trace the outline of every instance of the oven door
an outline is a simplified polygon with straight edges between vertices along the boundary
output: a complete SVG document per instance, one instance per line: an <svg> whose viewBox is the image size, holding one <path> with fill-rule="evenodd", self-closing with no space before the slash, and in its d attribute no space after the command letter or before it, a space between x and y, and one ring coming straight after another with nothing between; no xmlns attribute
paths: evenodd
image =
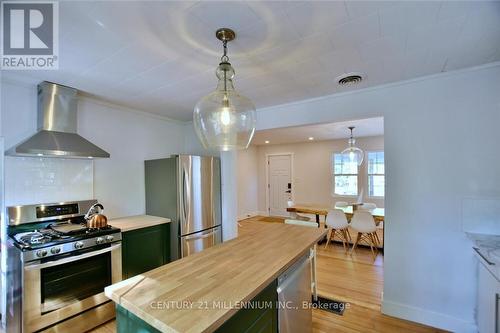
<svg viewBox="0 0 500 333"><path fill-rule="evenodd" d="M74 255L64 255L52 258L47 258L51 261L37 261L24 265L23 321L24 332L36 331L61 321L106 302L110 300L104 294L104 288L121 280L121 243L114 243L107 247L81 251Z"/></svg>

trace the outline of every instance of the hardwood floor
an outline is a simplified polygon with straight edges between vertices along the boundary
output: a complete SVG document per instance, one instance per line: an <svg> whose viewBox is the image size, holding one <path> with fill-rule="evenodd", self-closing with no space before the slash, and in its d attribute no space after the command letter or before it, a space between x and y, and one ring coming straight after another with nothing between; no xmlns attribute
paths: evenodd
<svg viewBox="0 0 500 333"><path fill-rule="evenodd" d="M366 307L380 312L381 304L381 297L383 290L383 255L379 253L374 261L372 254L368 248L358 247L352 257L348 254L346 255L341 243L330 244L326 250L324 244L318 245L317 262L318 286L318 293L328 298L341 300Z"/></svg>
<svg viewBox="0 0 500 333"><path fill-rule="evenodd" d="M444 332L438 329L384 315L380 312L383 287L383 254L379 253L374 261L370 248L358 247L352 256L345 253L341 243L330 244L325 250L325 243L318 244L317 263L318 285L318 295L332 299L347 302L346 309L342 316L321 310L313 310L313 333L329 332L352 333L358 332L362 333L371 332L389 333L394 332L417 333ZM284 218L268 217L255 217L240 221L239 233L246 233L258 228L258 224L250 222L260 222L283 223Z"/></svg>
<svg viewBox="0 0 500 333"><path fill-rule="evenodd" d="M116 328L116 321L114 320L112 320L88 332L97 333L116 333L117 329Z"/></svg>
<svg viewBox="0 0 500 333"><path fill-rule="evenodd" d="M318 294L325 297L346 302L346 309L342 316L321 310L313 310L313 333L329 332L352 333L358 332L413 333L444 332L437 329L411 322L384 315L380 312L383 287L383 256L380 252L374 260L369 248L358 247L353 255L346 254L340 242L331 244L325 250L325 243L318 245L317 262L318 284ZM239 234L256 232L260 225L254 222L283 223L285 219L276 217L263 217L259 216L240 221L239 226ZM115 321L111 321L91 331L93 333L116 333L116 326Z"/></svg>

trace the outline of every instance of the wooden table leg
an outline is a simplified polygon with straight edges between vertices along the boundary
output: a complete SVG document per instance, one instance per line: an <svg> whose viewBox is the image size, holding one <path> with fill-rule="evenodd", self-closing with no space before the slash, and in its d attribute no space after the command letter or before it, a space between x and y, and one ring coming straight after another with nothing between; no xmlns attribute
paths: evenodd
<svg viewBox="0 0 500 333"><path fill-rule="evenodd" d="M320 226L320 221L319 214L316 214L316 222L318 226L319 229Z"/></svg>

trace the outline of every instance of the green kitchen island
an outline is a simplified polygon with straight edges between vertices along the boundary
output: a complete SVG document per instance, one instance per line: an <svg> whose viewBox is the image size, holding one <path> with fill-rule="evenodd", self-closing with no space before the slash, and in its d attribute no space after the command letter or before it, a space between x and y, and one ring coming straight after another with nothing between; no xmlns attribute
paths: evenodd
<svg viewBox="0 0 500 333"><path fill-rule="evenodd" d="M117 304L117 329L119 333L135 332L277 332L278 326L277 289L278 277L307 255L314 244L325 236L327 230L274 223L248 222L247 231L240 237L110 286L105 289L105 294ZM302 301L310 301L310 293Z"/></svg>

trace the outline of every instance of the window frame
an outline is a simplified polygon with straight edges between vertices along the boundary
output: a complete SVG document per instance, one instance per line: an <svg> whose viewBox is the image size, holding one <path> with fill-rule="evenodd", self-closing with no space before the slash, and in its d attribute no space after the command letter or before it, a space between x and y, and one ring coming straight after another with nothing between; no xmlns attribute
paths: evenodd
<svg viewBox="0 0 500 333"><path fill-rule="evenodd" d="M337 175L335 173L335 155L342 155L342 152L339 152L335 151L330 154L330 164L332 181L331 186L331 193L332 197L347 198L356 198L359 196L360 190L360 166L357 166L357 173L355 174L340 174L337 176L356 176L357 178L357 184L356 193L355 195L345 194L339 194L335 193L335 179Z"/></svg>
<svg viewBox="0 0 500 333"><path fill-rule="evenodd" d="M365 152L366 164L366 184L368 192L367 195L368 198L381 199L385 199L385 150L371 150ZM383 174L373 173L369 173L369 153L380 153L383 152L384 154L384 172ZM370 176L384 176L384 195L382 196L374 196L370 195Z"/></svg>

